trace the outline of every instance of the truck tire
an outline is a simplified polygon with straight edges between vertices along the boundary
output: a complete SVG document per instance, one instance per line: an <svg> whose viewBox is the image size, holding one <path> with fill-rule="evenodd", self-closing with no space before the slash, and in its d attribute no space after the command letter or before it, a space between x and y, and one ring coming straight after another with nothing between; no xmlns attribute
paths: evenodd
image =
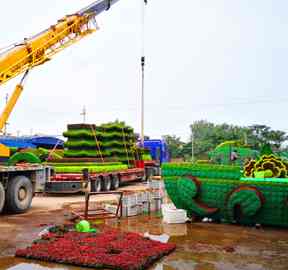
<svg viewBox="0 0 288 270"><path fill-rule="evenodd" d="M112 175L111 177L112 181L111 184L111 190L117 190L119 188L120 184L120 180L118 175Z"/></svg>
<svg viewBox="0 0 288 270"><path fill-rule="evenodd" d="M6 208L8 212L17 213L22 213L26 211L30 208L32 200L33 194L33 188L32 183L27 177L23 176L17 176L13 178L12 179L9 184L6 193L6 199L5 208Z"/></svg>
<svg viewBox="0 0 288 270"><path fill-rule="evenodd" d="M102 178L101 185L101 191L110 191L111 189L111 185L112 183L111 178L110 176L106 176Z"/></svg>
<svg viewBox="0 0 288 270"><path fill-rule="evenodd" d="M3 186L1 182L0 183L0 214L2 211L4 206L5 198L5 191Z"/></svg>
<svg viewBox="0 0 288 270"><path fill-rule="evenodd" d="M91 181L91 191L94 192L100 192L101 190L101 180L98 176L95 180Z"/></svg>

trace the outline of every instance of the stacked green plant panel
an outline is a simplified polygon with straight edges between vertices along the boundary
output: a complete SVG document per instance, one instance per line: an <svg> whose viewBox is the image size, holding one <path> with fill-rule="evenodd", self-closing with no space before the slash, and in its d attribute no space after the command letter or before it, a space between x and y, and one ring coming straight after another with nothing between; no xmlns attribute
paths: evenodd
<svg viewBox="0 0 288 270"><path fill-rule="evenodd" d="M249 224L247 225L259 224L288 227L288 207L287 203L288 195L288 179L282 178L241 178L241 174L240 167L233 166L197 165L187 163L175 164L172 163L163 165L163 170L165 185L168 194L176 207L187 210L190 216L206 217L210 217L215 220L231 223L237 222L241 224Z"/></svg>
<svg viewBox="0 0 288 270"><path fill-rule="evenodd" d="M78 163L60 164L53 164L56 173L82 173L84 169L88 169L89 173L100 173L118 171L123 170L125 170L129 167L125 164L119 163L102 163L104 164L98 163L91 163L93 164L86 163L82 163L76 164Z"/></svg>
<svg viewBox="0 0 288 270"><path fill-rule="evenodd" d="M125 125L125 123L116 121L111 123L103 124L99 126L94 125L82 124L68 125L68 130L62 134L67 138L65 145L64 157L83 157L108 158L106 159L112 158L119 161L124 162L128 160L135 160L135 150L136 140L133 129L130 127Z"/></svg>
<svg viewBox="0 0 288 270"><path fill-rule="evenodd" d="M107 152L109 158L113 158L120 161L125 162L129 160L135 160L136 139L133 128L127 126L124 122L120 122L116 121L111 123L103 124L98 128L99 133L102 133L102 136L100 135L102 146L103 151Z"/></svg>
<svg viewBox="0 0 288 270"><path fill-rule="evenodd" d="M67 138L67 140L64 145L65 150L64 151L64 157L67 158L71 157L76 158L86 158L88 157L101 158L101 154L97 146L97 142L94 135L96 127L95 125L85 124L72 124L68 126L67 131L63 133L63 136Z"/></svg>

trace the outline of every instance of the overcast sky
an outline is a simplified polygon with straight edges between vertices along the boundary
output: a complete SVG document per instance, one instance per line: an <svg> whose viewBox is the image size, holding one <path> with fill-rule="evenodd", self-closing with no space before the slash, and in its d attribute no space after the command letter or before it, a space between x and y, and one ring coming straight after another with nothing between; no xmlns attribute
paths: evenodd
<svg viewBox="0 0 288 270"><path fill-rule="evenodd" d="M287 14L288 4L286 0L192 0L150 0L146 12L146 37L145 46L147 60L145 98L145 133L155 138L165 134L175 134L186 140L189 135L189 124L196 120L205 119L212 122L245 125L259 123L268 125L275 129L287 131L288 79L287 73L288 53L288 18ZM81 111L84 105L88 108L87 122L98 124L116 119L123 120L133 127L136 131L140 132L140 99L141 11L140 4L142 0L120 0L112 9L98 17L99 31L86 39L56 55L52 61L32 71L26 83L24 91L11 116L8 131L15 133L25 134L36 133L61 134L66 128L67 123L82 123ZM84 0L28 0L24 1L11 0L1 3L0 30L0 48L44 30L66 14L70 14L81 9L94 1ZM0 102L3 108L6 93L10 93L20 78L17 78L0 87Z"/></svg>

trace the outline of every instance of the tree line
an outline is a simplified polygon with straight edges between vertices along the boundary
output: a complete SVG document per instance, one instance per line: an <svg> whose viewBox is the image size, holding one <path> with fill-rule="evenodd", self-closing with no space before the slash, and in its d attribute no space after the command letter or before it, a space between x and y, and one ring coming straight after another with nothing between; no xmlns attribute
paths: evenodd
<svg viewBox="0 0 288 270"><path fill-rule="evenodd" d="M167 143L169 148L171 159L179 158L190 159L192 155L192 137L193 139L193 149L195 159L207 159L210 151L214 150L217 145L226 141L238 141L242 145L260 151L263 146L269 144L274 152L288 150L284 143L287 142L288 138L287 134L283 131L278 130L274 130L269 126L257 124L249 126L244 126L230 125L225 123L221 124L216 124L203 120L193 122L190 126L190 139L187 143L183 142L180 138L174 135L167 135L163 136Z"/></svg>

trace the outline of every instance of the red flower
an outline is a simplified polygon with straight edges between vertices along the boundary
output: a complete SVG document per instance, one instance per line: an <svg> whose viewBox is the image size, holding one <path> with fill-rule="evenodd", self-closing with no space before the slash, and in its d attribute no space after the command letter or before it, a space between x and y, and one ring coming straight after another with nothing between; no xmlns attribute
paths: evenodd
<svg viewBox="0 0 288 270"><path fill-rule="evenodd" d="M42 236L42 240L34 242L31 247L24 249L20 249L16 251L16 256L55 262L86 266L90 266L96 268L103 268L108 267L112 269L131 270L143 269L148 267L151 263L174 250L175 244L166 244L144 238L140 235L135 233L127 233L111 228L106 227L99 234L91 233L79 233L70 231L65 233L49 233Z"/></svg>

